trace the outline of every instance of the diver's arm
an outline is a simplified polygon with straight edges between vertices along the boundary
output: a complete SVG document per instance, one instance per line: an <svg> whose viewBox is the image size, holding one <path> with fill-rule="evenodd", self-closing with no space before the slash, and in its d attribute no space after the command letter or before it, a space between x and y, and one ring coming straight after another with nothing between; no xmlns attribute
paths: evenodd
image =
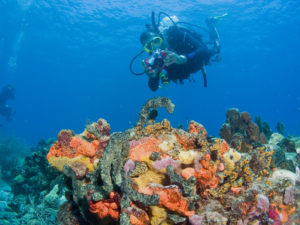
<svg viewBox="0 0 300 225"><path fill-rule="evenodd" d="M207 45L193 36L188 30L182 28L181 33L183 33L184 39L183 41L191 46L194 46L195 48L193 51L188 53L189 54L182 55L183 60L184 59L183 63L195 62L198 61L199 55L203 55L201 56L207 55L210 50L208 49Z"/></svg>
<svg viewBox="0 0 300 225"><path fill-rule="evenodd" d="M164 64L165 66L169 66L175 63L178 64L182 64L187 62L187 60L186 56L182 55L178 55L174 52L168 50L164 50L164 51L167 55L165 59L164 60Z"/></svg>
<svg viewBox="0 0 300 225"><path fill-rule="evenodd" d="M212 48L210 48L206 45L205 44L200 42L191 36L189 34L189 40L194 46L198 46L197 47L194 51L189 53L185 55L186 58L188 63L190 63L191 61L192 64L197 63L203 65L203 60L208 62L210 57L211 57L220 53L220 46L215 44L214 45Z"/></svg>
<svg viewBox="0 0 300 225"><path fill-rule="evenodd" d="M165 59L164 60L164 64L165 66L169 66L175 63L178 64L183 64L187 62L187 60L186 56L182 55L179 55L174 52L168 50L164 50L164 51L167 55Z"/></svg>

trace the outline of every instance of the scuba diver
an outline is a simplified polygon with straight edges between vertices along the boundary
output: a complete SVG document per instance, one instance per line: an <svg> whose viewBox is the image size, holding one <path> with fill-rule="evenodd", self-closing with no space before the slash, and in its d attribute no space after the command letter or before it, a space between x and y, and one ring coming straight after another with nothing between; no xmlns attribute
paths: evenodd
<svg viewBox="0 0 300 225"><path fill-rule="evenodd" d="M212 57L214 57L213 61L220 61L220 38L215 26L216 22L223 17L227 15L226 13L221 16L211 17L206 20L207 29L200 26L184 22L179 22L176 16L171 17L165 13L161 12L159 14L157 24L155 21L155 15L152 11L152 26L146 25L147 30L140 35L140 41L143 46L143 50L132 59L130 63L130 71L135 75L147 74L149 78L148 86L152 91L156 91L160 87L164 87L171 81L183 84L183 80L188 79L191 74L201 70L204 80L204 87L207 87L206 73L205 66L209 64ZM143 72L137 73L132 70L132 65L137 57L145 52L149 53L149 58L144 59L142 62L144 68ZM179 25L181 24L185 24L189 26L194 26L200 28L208 33L210 41L205 43L201 35L192 30ZM161 14L166 16L160 21ZM159 85L161 81L162 86Z"/></svg>
<svg viewBox="0 0 300 225"><path fill-rule="evenodd" d="M6 103L7 100L11 99L13 100L15 96L15 91L14 87L10 85L5 85L7 86L2 87L2 89L0 93L0 115L1 115L6 118L7 121L10 121L15 113L15 111L9 106Z"/></svg>

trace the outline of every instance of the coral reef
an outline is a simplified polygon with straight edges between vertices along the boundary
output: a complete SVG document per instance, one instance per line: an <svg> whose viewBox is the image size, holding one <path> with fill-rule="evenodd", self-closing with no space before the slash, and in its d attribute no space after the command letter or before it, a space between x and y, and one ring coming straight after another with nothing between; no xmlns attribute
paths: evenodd
<svg viewBox="0 0 300 225"><path fill-rule="evenodd" d="M246 153L250 154L252 158L252 162L258 163L255 159L257 156L257 152L259 152L260 147L264 146L270 149L274 152L272 156L272 163L270 164L271 168L280 168L289 170L295 173L296 163L296 154L288 154L291 153L296 153L296 147L294 139L284 137L282 134L272 132L267 122L262 122L260 117L255 116L255 122L252 122L250 114L247 112L239 112L239 110L235 108L231 109L227 110L225 123L222 126L220 130L220 136L228 142L231 147L242 153Z"/></svg>
<svg viewBox="0 0 300 225"><path fill-rule="evenodd" d="M190 122L187 132L181 129L172 128L170 122L165 119L160 122L156 122L154 117L149 115L151 110L155 110L159 107L165 107L169 113L173 113L174 106L169 99L160 97L150 100L143 106L136 126L123 132L109 134L108 124L102 119L93 124L80 135L76 135L71 131L63 129L58 136L58 141L53 144L47 156L49 163L64 174L67 188L66 196L69 201L62 205L58 214L58 224L114 224L129 225L190 224L194 225L207 224L278 224L291 223L296 214L296 198L298 190L295 186L297 179L296 174L285 170L279 170L276 174L272 159L274 151L270 145L264 146L259 128L252 120L248 113L240 113L236 110L227 111L227 122L222 129L222 135L225 139L208 137L205 128L200 124L194 121ZM241 133L241 141L246 143L237 144L235 134L237 130ZM102 125L106 125L106 132L100 132Z"/></svg>
<svg viewBox="0 0 300 225"><path fill-rule="evenodd" d="M9 182L13 179L15 174L13 168L15 168L19 167L22 163L22 159L26 156L27 156L30 151L30 148L25 144L23 140L17 137L13 136L2 136L0 133L0 151L3 156L6 156L0 158L0 164L2 179L3 179L8 182Z"/></svg>
<svg viewBox="0 0 300 225"><path fill-rule="evenodd" d="M110 127L106 120L100 119L96 122L98 123L93 123L87 126L83 133L79 135L74 135L73 131L69 130L62 130L58 135L58 140L51 148L47 155L47 159L49 163L60 171L62 171L64 165L67 165L75 167L81 165L86 167L88 171L94 171L101 156L102 152L104 148L107 144L109 139Z"/></svg>
<svg viewBox="0 0 300 225"><path fill-rule="evenodd" d="M17 216L18 216L17 212L14 212L12 208L11 207L12 202L13 204L14 198L13 200L13 195L11 192L11 188L6 182L2 181L0 181L0 218L1 224L5 225L18 224L19 224Z"/></svg>
<svg viewBox="0 0 300 225"><path fill-rule="evenodd" d="M0 216L1 224L12 224L16 225L21 224L45 225L52 224L56 224L56 215L60 206L65 200L63 192L64 187L63 176L55 169L48 164L46 157L50 147L54 142L54 140L50 139L47 141L41 140L36 147L31 149L32 153L24 159L22 164L15 168L10 168L4 175L5 180L9 183L2 182L0 186L0 196L1 194L0 205L4 207L0 211Z"/></svg>
<svg viewBox="0 0 300 225"><path fill-rule="evenodd" d="M296 147L295 143L291 140L287 138L283 138L277 145L282 148L285 152L295 152L296 154Z"/></svg>
<svg viewBox="0 0 300 225"><path fill-rule="evenodd" d="M45 195L41 194L39 198L35 199L31 199L29 196L29 204L23 205L24 199L20 198L22 196L19 196L18 200L23 206L22 208L18 206L18 213L20 217L19 220L20 224L24 224L43 225L54 225L56 224L57 216L56 217L58 205L60 204L58 199L55 200L56 204L55 206L51 201L52 205L49 205L49 202L45 201Z"/></svg>
<svg viewBox="0 0 300 225"><path fill-rule="evenodd" d="M263 125L261 125L261 120L256 117L256 121L259 123L252 122L250 114L247 112L242 112L240 113L238 109L233 108L226 111L226 121L222 126L220 130L220 134L221 138L225 139L231 146L235 148L241 152L247 152L251 151L252 146L255 146L267 143L270 131L266 129L263 129ZM264 127L268 127L266 122Z"/></svg>
<svg viewBox="0 0 300 225"><path fill-rule="evenodd" d="M299 164L300 160L299 161L300 157L297 153L297 139L293 138L287 138L285 137L281 134L277 133L273 133L270 138L270 139L268 143L274 149L273 160L273 164L278 168L286 169L291 171L294 172L296 171L297 164Z"/></svg>
<svg viewBox="0 0 300 225"><path fill-rule="evenodd" d="M36 147L31 149L32 152L30 156L25 157L23 164L22 164L11 172L14 176L12 183L12 190L15 196L21 194L27 193L27 195L31 195L35 196L38 193L45 191L49 191L58 183L62 183L63 177L59 172L49 165L48 161L45 159L50 147L54 142L53 138L48 140L49 141L41 140ZM40 185L35 185L38 183Z"/></svg>
<svg viewBox="0 0 300 225"><path fill-rule="evenodd" d="M263 132L267 138L269 140L273 132L272 131L269 125L266 121L262 122L261 118L259 116L255 116L254 121L259 127L261 133L262 132Z"/></svg>
<svg viewBox="0 0 300 225"><path fill-rule="evenodd" d="M277 122L276 127L277 132L283 135L284 135L285 131L285 127L283 123L279 122Z"/></svg>

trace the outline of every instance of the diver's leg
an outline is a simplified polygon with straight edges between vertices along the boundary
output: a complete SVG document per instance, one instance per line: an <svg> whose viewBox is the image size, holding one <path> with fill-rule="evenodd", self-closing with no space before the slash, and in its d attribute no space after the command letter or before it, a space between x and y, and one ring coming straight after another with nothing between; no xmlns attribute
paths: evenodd
<svg viewBox="0 0 300 225"><path fill-rule="evenodd" d="M206 23L209 30L209 32L210 38L214 45L214 50L217 55L220 51L220 39L219 34L216 28L216 23L224 17L227 16L227 13L222 14L224 15L218 16L214 16L207 19L206 18Z"/></svg>
<svg viewBox="0 0 300 225"><path fill-rule="evenodd" d="M219 34L217 30L215 25L216 21L214 18L215 17L211 17L207 19L206 18L206 23L209 30L210 41L211 40L213 42L214 48L213 47L214 54L218 54L220 51L220 39Z"/></svg>
<svg viewBox="0 0 300 225"><path fill-rule="evenodd" d="M215 19L213 18L215 17L211 17L207 19L206 18L206 23L209 30L210 39L213 41L218 41L218 43L220 39L219 36L218 32L215 25L216 23Z"/></svg>
<svg viewBox="0 0 300 225"><path fill-rule="evenodd" d="M159 82L160 78L161 77L157 76L153 78L149 78L148 84L149 88L153 91L156 91L159 87Z"/></svg>

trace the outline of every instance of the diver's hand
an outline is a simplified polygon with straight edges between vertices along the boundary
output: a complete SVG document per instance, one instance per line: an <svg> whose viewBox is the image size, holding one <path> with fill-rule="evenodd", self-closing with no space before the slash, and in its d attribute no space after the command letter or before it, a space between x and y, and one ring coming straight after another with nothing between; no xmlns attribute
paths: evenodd
<svg viewBox="0 0 300 225"><path fill-rule="evenodd" d="M150 71L146 71L147 76L150 78L154 78L158 75L157 74L154 70Z"/></svg>
<svg viewBox="0 0 300 225"><path fill-rule="evenodd" d="M178 55L175 53L171 51L167 50L163 51L167 54L166 59L165 57L164 62L165 66L169 66L175 63L177 63Z"/></svg>
<svg viewBox="0 0 300 225"><path fill-rule="evenodd" d="M142 64L144 68L145 72L149 78L153 78L156 77L157 74L156 74L155 70L151 69L148 67L147 68L144 62Z"/></svg>
<svg viewBox="0 0 300 225"><path fill-rule="evenodd" d="M166 59L165 57L164 62L165 66L169 66L175 63L177 64L181 64L186 62L186 57L181 55L177 55L177 54L171 51L167 50L163 51L167 54Z"/></svg>

